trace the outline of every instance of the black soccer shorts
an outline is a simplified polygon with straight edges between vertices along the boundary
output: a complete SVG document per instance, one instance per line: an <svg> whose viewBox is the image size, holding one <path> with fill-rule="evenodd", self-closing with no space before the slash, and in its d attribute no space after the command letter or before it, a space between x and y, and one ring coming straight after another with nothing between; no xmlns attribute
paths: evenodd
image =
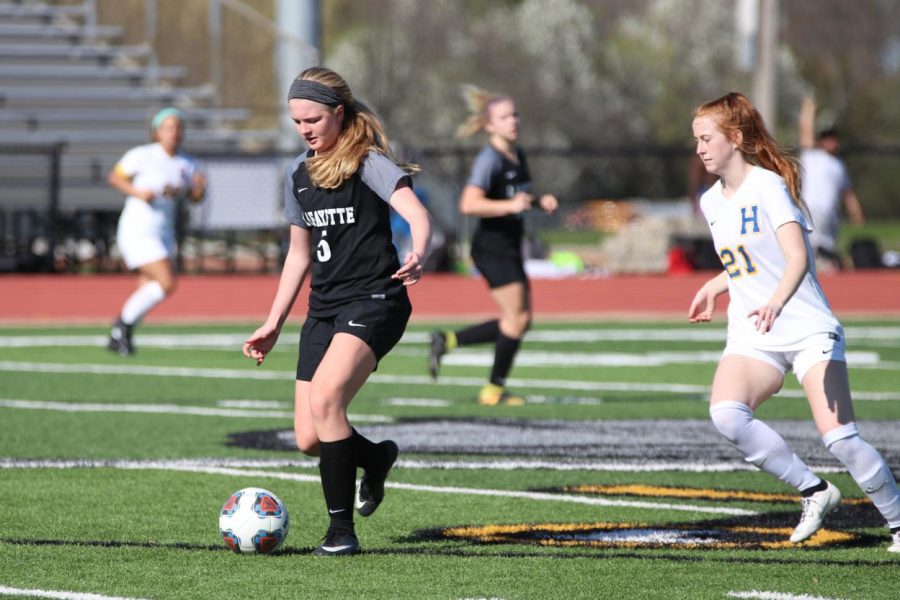
<svg viewBox="0 0 900 600"><path fill-rule="evenodd" d="M296 379L302 381L310 381L323 358L333 338L336 333L347 333L360 339L370 347L375 355L377 364L400 340L404 332L412 310L408 299L405 295L400 298L380 300L362 300L350 303L344 307L335 315L327 317L318 317L308 316L302 328L299 344L299 354L296 372Z"/></svg>

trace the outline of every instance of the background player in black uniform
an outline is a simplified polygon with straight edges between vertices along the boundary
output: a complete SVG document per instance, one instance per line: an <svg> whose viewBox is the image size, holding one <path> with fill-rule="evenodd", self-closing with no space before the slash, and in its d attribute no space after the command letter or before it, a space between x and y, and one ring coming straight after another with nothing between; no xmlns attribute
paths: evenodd
<svg viewBox="0 0 900 600"><path fill-rule="evenodd" d="M385 479L398 454L397 445L390 440L375 444L352 428L347 418L347 406L383 357L401 338L411 311L406 287L420 281L430 238L430 217L412 190L409 175L416 167L400 168L391 157L381 123L369 109L354 98L345 81L332 70L316 67L304 71L292 84L288 99L291 116L310 150L295 159L285 173L285 217L290 223L290 246L268 319L244 342L243 353L261 364L274 345L307 273L311 269L309 311L301 333L295 392L295 430L298 447L307 454L320 456L320 475L331 524L316 555L354 554L360 550L353 523L354 490L358 466L365 470L355 502L362 517L370 515L383 499ZM412 247L401 265L391 239L390 210L391 206L411 225Z"/></svg>
<svg viewBox="0 0 900 600"><path fill-rule="evenodd" d="M528 281L524 269L522 246L524 232L523 215L536 199L531 190L531 179L524 153L516 144L519 133L519 116L512 98L467 86L464 93L471 115L456 133L460 137L467 137L483 130L489 135L489 141L476 158L469 178L460 198L460 209L463 214L481 217L472 240L471 253L474 264L485 278L501 314L499 320L492 320L457 331L437 331L432 333L429 366L432 377L437 377L441 356L458 346L490 342L495 343L495 358L489 381L479 392L479 403L487 405L507 404L520 405L525 400L506 391L505 382L522 339L530 325L531 313ZM558 205L557 197L546 193L537 200L539 207L548 213L554 212Z"/></svg>

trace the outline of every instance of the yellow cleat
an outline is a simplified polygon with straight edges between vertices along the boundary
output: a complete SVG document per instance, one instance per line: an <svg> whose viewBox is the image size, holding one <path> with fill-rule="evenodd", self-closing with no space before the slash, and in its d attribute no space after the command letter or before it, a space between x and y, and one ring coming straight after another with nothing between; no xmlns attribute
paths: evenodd
<svg viewBox="0 0 900 600"><path fill-rule="evenodd" d="M512 394L507 391L501 386L491 384L487 384L480 390L478 401L480 405L491 406L503 405L512 406L520 406L525 404L525 399L520 396Z"/></svg>

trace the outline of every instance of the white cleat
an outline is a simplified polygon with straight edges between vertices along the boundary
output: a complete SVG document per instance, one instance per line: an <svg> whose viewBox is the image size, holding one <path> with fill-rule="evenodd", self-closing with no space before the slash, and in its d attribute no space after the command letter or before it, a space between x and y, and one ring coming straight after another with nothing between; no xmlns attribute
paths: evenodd
<svg viewBox="0 0 900 600"><path fill-rule="evenodd" d="M802 513L800 521L789 538L792 543L798 543L808 539L819 530L822 526L825 515L840 504L842 497L840 491L831 482L827 482L827 488L808 497L802 499Z"/></svg>
<svg viewBox="0 0 900 600"><path fill-rule="evenodd" d="M900 531L895 531L897 532L892 533L892 545L888 547L888 551L894 553L900 553Z"/></svg>

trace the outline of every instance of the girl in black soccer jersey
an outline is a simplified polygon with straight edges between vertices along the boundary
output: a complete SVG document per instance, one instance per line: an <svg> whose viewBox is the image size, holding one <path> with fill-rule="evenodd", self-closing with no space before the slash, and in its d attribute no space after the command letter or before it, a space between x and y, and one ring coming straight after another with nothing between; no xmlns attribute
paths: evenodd
<svg viewBox="0 0 900 600"><path fill-rule="evenodd" d="M291 116L309 149L286 169L284 214L290 225L290 245L268 320L244 342L243 353L261 364L274 346L307 272L311 269L309 311L301 333L295 392L295 432L298 446L305 454L320 456L320 475L330 520L328 531L315 555L341 555L359 552L352 515L357 466L365 470L355 498L359 514L369 517L383 499L385 479L399 452L392 440L376 444L360 435L348 422L347 407L379 362L401 338L412 309L405 288L421 279L430 238L430 217L412 190L409 174L417 169L410 165L398 166L392 158L381 123L369 109L354 98L346 82L334 71L318 67L305 70L292 84L288 99ZM412 248L401 264L391 240L390 208L394 208L411 226Z"/></svg>
<svg viewBox="0 0 900 600"><path fill-rule="evenodd" d="M524 399L505 390L505 382L522 339L530 325L531 313L528 282L524 269L522 246L524 232L523 215L536 200L531 190L531 179L523 150L516 145L519 133L519 116L512 98L468 86L463 90L471 115L456 133L460 137L467 137L483 130L489 135L489 141L476 158L469 178L460 198L460 209L463 214L481 217L471 244L471 254L474 263L489 285L491 294L501 313L500 319L495 319L457 331L436 331L431 334L429 367L432 377L437 377L442 355L459 346L491 342L495 344L495 358L489 381L479 392L479 403L486 405L522 405ZM537 199L540 208L550 214L559 206L556 197L546 193Z"/></svg>

